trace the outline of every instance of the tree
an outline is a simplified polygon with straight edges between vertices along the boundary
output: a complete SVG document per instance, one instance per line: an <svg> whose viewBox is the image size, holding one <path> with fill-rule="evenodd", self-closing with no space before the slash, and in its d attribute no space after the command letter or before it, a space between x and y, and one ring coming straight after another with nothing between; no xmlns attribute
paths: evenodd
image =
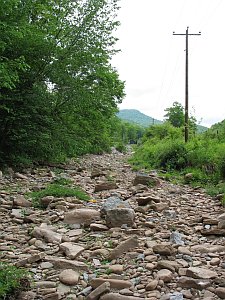
<svg viewBox="0 0 225 300"><path fill-rule="evenodd" d="M167 112L165 116L164 116L166 121L167 121L175 127L181 128L179 127L184 127L185 117L184 111L184 107L178 102L174 102L172 107L164 109ZM197 129L197 121L195 117L194 116L190 116L188 122L188 127L189 125L190 132L195 133Z"/></svg>
<svg viewBox="0 0 225 300"><path fill-rule="evenodd" d="M180 103L176 102L174 102L172 107L168 108L165 109L165 112L167 112L164 116L166 121L170 122L174 127L180 127L184 126L184 108Z"/></svg>
<svg viewBox="0 0 225 300"><path fill-rule="evenodd" d="M119 24L115 19L118 8L116 0L79 0L75 1L63 0L3 0L1 4L0 17L0 113L0 151L2 161L11 162L21 157L33 161L43 161L63 158L69 155L80 154L92 151L99 152L109 147L109 120L114 114L117 109L117 104L121 102L124 95L124 83L120 80L116 70L110 64L110 59L116 51L114 48L116 40L113 36L113 32Z"/></svg>

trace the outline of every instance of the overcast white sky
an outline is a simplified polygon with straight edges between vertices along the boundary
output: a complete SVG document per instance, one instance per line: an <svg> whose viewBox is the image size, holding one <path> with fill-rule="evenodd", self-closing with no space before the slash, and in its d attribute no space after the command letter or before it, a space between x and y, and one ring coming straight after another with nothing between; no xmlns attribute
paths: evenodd
<svg viewBox="0 0 225 300"><path fill-rule="evenodd" d="M119 39L117 46L122 51L112 59L112 64L118 71L122 80L126 81L126 97L119 109L136 109L154 118L162 120L165 113L165 109L172 106L173 102L180 102L184 107L185 95L185 36L173 36L173 32L178 33L185 33L188 25L190 33L197 33L201 30L202 36L189 36L189 104L190 112L205 126L210 126L225 119L225 0L120 0L121 7L118 17L121 24L115 34Z"/></svg>

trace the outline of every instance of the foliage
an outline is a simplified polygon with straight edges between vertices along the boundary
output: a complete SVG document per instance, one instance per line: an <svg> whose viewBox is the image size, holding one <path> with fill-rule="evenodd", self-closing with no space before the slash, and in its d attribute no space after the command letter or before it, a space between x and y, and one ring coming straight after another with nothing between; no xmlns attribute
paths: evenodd
<svg viewBox="0 0 225 300"><path fill-rule="evenodd" d="M28 274L26 270L22 269L20 269L12 265L10 265L6 263L0 262L0 299L6 299L10 296L15 295L15 300L16 298L16 291L21 290L25 288L24 283L25 281L28 282Z"/></svg>
<svg viewBox="0 0 225 300"><path fill-rule="evenodd" d="M0 17L0 134L0 163L12 164L29 164L33 162L62 161L69 157L89 152L98 153L108 150L110 146L110 127L109 120L117 110L117 104L121 102L124 95L124 83L119 79L117 71L110 64L111 57L117 52L114 48L116 40L112 34L119 24L115 19L118 9L117 0L80 0L76 1L62 0L51 1L43 0L3 0L1 4Z"/></svg>
<svg viewBox="0 0 225 300"><path fill-rule="evenodd" d="M225 193L225 185L224 181L225 177L225 139L222 134L225 130L224 122L217 126L214 126L206 132L191 138L188 143L184 143L182 135L182 128L173 127L170 123L165 123L161 125L152 126L148 128L142 140L142 143L138 146L134 155L131 160L132 163L135 169L162 169L173 174L171 178L178 175L184 178L184 174L191 173L190 183L194 185L200 185L205 187L212 193ZM164 177L170 178L169 173Z"/></svg>
<svg viewBox="0 0 225 300"><path fill-rule="evenodd" d="M163 122L159 120L158 120L144 114L137 110L133 109L122 109L117 113L117 117L124 121L128 122L133 123L140 126L147 127L152 126L150 125L160 124Z"/></svg>
<svg viewBox="0 0 225 300"><path fill-rule="evenodd" d="M88 201L90 198L86 193L79 188L78 187L68 186L66 185L70 182L69 181L64 179L61 179L49 184L43 189L39 191L35 191L27 194L27 196L32 198L33 200L34 206L38 207L42 206L40 204L40 199L47 196L62 197L75 197L81 200Z"/></svg>
<svg viewBox="0 0 225 300"><path fill-rule="evenodd" d="M165 120L172 124L175 127L179 127L177 128L184 127L185 123L185 119L184 108L179 102L174 102L172 107L166 108L165 111L166 113L164 117L165 117ZM197 121L195 117L194 116L190 116L188 122L188 126L191 133L195 133L197 129L197 125L196 123Z"/></svg>

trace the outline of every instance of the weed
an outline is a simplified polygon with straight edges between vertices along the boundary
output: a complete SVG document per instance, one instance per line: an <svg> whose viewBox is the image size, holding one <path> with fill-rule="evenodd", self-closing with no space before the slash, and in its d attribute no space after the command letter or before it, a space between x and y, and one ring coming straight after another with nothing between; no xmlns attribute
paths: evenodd
<svg viewBox="0 0 225 300"><path fill-rule="evenodd" d="M27 194L27 196L32 198L33 200L33 205L36 207L40 208L40 199L47 196L62 197L75 197L81 200L88 201L90 198L86 193L79 188L77 187L69 187L63 184L55 183L56 182L49 184L43 190L32 192ZM65 183L64 179L63 182Z"/></svg>
<svg viewBox="0 0 225 300"><path fill-rule="evenodd" d="M7 297L11 296L15 298L9 298L12 299L17 299L16 294L18 291L24 289L24 287L29 287L28 273L26 270L17 268L14 266L4 263L0 262L0 299L7 299Z"/></svg>

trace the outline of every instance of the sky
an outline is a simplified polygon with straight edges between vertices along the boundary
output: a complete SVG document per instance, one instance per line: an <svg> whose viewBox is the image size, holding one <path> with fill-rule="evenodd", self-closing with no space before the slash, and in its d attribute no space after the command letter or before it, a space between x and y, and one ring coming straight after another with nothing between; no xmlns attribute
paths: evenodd
<svg viewBox="0 0 225 300"><path fill-rule="evenodd" d="M163 120L166 108L172 107L174 102L178 102L185 106L185 36L173 35L173 32L184 35L189 26L189 34L196 34L201 32L201 36L189 36L188 40L189 68L189 114L195 116L200 124L208 127L225 119L225 0L119 0L120 8L117 18L121 23L114 35L119 39L115 47L122 50L112 58L112 65L117 69L121 80L125 81L125 90L126 96L119 108L124 109L136 109L156 119Z"/></svg>

